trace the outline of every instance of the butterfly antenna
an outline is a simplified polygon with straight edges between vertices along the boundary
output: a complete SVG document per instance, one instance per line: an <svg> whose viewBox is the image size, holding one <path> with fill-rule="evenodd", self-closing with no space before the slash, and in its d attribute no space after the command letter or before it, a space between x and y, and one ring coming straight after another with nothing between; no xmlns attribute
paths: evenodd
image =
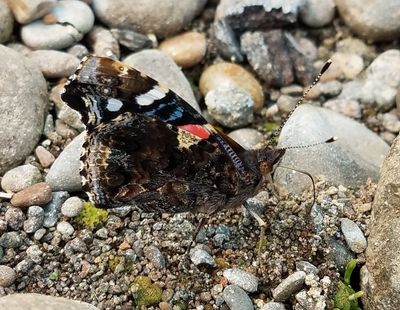
<svg viewBox="0 0 400 310"><path fill-rule="evenodd" d="M297 108L297 107L303 103L311 89L319 82L321 77L328 69L332 62L330 58L324 65L317 76L312 83L304 92L300 99L299 99L294 107L289 113L281 124L279 128L275 131L274 135L278 137L282 129L288 120L292 115Z"/></svg>
<svg viewBox="0 0 400 310"><path fill-rule="evenodd" d="M316 142L314 143L301 145L284 147L279 148L276 150L281 150L298 149L303 149L311 147L314 147L323 144L335 142L338 138L335 136L333 136L323 141Z"/></svg>

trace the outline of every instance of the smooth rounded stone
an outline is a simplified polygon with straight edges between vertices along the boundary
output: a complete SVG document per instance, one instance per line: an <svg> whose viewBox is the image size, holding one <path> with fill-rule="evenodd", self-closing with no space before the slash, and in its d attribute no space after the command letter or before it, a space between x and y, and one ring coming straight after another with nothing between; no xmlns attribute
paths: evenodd
<svg viewBox="0 0 400 310"><path fill-rule="evenodd" d="M32 152L40 138L42 132L47 104L47 87L46 82L40 70L21 54L7 47L0 45L0 109L0 115L4 116L0 118L0 174L14 167L24 160Z"/></svg>
<svg viewBox="0 0 400 310"><path fill-rule="evenodd" d="M339 271L339 272L344 273L347 264L350 260L354 258L354 254L348 248L341 240L337 240L332 238L332 239L328 241L330 252L329 258L334 261L335 264Z"/></svg>
<svg viewBox="0 0 400 310"><path fill-rule="evenodd" d="M187 32L165 40L159 45L159 49L163 52L170 55L177 65L183 68L189 68L194 66L201 62L205 55L207 47L206 37L203 33L195 32Z"/></svg>
<svg viewBox="0 0 400 310"><path fill-rule="evenodd" d="M148 260L152 263L155 268L160 269L164 269L166 266L166 262L164 257L160 250L157 247L153 246L148 246L144 248L144 254Z"/></svg>
<svg viewBox="0 0 400 310"><path fill-rule="evenodd" d="M25 215L24 214L20 208L10 207L9 207L5 213L5 219L9 227L14 230L19 230L22 226L25 219Z"/></svg>
<svg viewBox="0 0 400 310"><path fill-rule="evenodd" d="M102 22L111 28L131 29L146 34L153 33L159 37L167 37L177 33L191 22L195 16L201 12L207 1L203 0L196 1L188 0L159 1L139 0L93 0L92 6L97 18Z"/></svg>
<svg viewBox="0 0 400 310"><path fill-rule="evenodd" d="M236 285L248 292L253 293L257 291L258 287L258 278L253 275L240 269L234 268L232 269L228 269L223 272L223 276L227 279L229 283Z"/></svg>
<svg viewBox="0 0 400 310"><path fill-rule="evenodd" d="M35 233L42 227L44 219L44 209L38 206L32 206L28 208L27 216L28 218L23 224L23 228L26 233Z"/></svg>
<svg viewBox="0 0 400 310"><path fill-rule="evenodd" d="M285 94L281 95L280 95L276 103L279 110L280 111L286 114L293 110L297 103L299 99L288 95L283 95Z"/></svg>
<svg viewBox="0 0 400 310"><path fill-rule="evenodd" d="M5 0L0 0L0 44L4 43L8 41L12 33L14 24L14 20L13 15L10 10Z"/></svg>
<svg viewBox="0 0 400 310"><path fill-rule="evenodd" d="M361 118L362 115L361 106L359 102L355 100L337 99L332 99L327 101L323 104L323 108L324 107L339 113L348 117L355 118Z"/></svg>
<svg viewBox="0 0 400 310"><path fill-rule="evenodd" d="M362 57L363 59L372 60L376 57L376 53L375 52L374 47L375 46L367 45L367 43L360 39L352 36L344 38L336 43L336 51L339 52L349 54L356 54Z"/></svg>
<svg viewBox="0 0 400 310"><path fill-rule="evenodd" d="M351 220L346 218L342 218L341 221L341 229L344 236L347 244L352 251L356 253L361 253L366 249L367 245L367 241L363 233L356 223Z"/></svg>
<svg viewBox="0 0 400 310"><path fill-rule="evenodd" d="M323 83L318 83L317 85L321 93L321 94L332 97L335 96L339 95L342 90L342 83L338 81L334 80L332 81L325 82Z"/></svg>
<svg viewBox="0 0 400 310"><path fill-rule="evenodd" d="M253 149L255 149L260 145L265 142L265 139L263 134L256 130L251 128L243 128L232 131L228 135L228 136L237 142L244 148L248 150Z"/></svg>
<svg viewBox="0 0 400 310"><path fill-rule="evenodd" d="M268 302L260 309L263 310L286 310L285 305L281 303L275 302Z"/></svg>
<svg viewBox="0 0 400 310"><path fill-rule="evenodd" d="M242 89L238 88L227 87L225 88L218 88L210 90L205 97L205 104L206 104L208 113L219 123L229 128L236 128L250 124L253 120L254 102L249 93Z"/></svg>
<svg viewBox="0 0 400 310"><path fill-rule="evenodd" d="M35 154L37 157L39 161L39 162L43 168L47 168L50 167L55 160L55 156L42 146L38 146L35 150Z"/></svg>
<svg viewBox="0 0 400 310"><path fill-rule="evenodd" d="M400 304L400 274L399 270L400 252L400 240L399 236L400 226L400 215L398 210L400 203L400 197L398 194L400 190L400 137L398 136L394 141L381 170L381 178L380 178L372 207L373 219L369 224L369 229L368 244L366 252L366 258L365 273L362 279L361 288L364 293L362 300L366 309L397 309Z"/></svg>
<svg viewBox="0 0 400 310"><path fill-rule="evenodd" d="M79 59L81 59L85 56L86 56L90 54L88 49L85 45L81 44L76 44L67 49L67 51L68 53L73 55Z"/></svg>
<svg viewBox="0 0 400 310"><path fill-rule="evenodd" d="M132 30L130 29L120 29L116 28L111 30L112 35L118 40L119 44L125 47L131 51L135 52L153 47L156 43L157 40L155 36L150 34L148 36Z"/></svg>
<svg viewBox="0 0 400 310"><path fill-rule="evenodd" d="M76 196L68 198L63 204L62 203L61 212L62 214L67 217L70 218L77 216L81 212L83 208L83 204L82 200L78 197L74 197Z"/></svg>
<svg viewBox="0 0 400 310"><path fill-rule="evenodd" d="M45 295L38 294L34 293L26 293L22 294L13 294L1 297L0 300L0 308L4 309L23 310L29 309L30 310L72 310L70 309L79 310L98 310L98 308L90 304L81 301L77 301L61 297L56 297Z"/></svg>
<svg viewBox="0 0 400 310"><path fill-rule="evenodd" d="M57 224L57 231L61 233L63 235L67 236L71 236L74 232L75 231L74 228L69 222L64 221Z"/></svg>
<svg viewBox="0 0 400 310"><path fill-rule="evenodd" d="M365 2L354 0L336 0L336 4L341 18L350 29L358 35L367 40L377 41L389 41L399 38L400 34L400 21L399 17L400 3L396 0L392 0L383 2L378 0L372 0Z"/></svg>
<svg viewBox="0 0 400 310"><path fill-rule="evenodd" d="M240 286L234 285L228 285L224 290L222 295L224 300L228 306L230 310L254 310L254 307L251 300L244 290L239 287Z"/></svg>
<svg viewBox="0 0 400 310"><path fill-rule="evenodd" d="M130 55L123 60L127 64L140 71L148 75L154 79L164 84L187 102L198 111L200 111L199 106L194 96L193 91L188 81L179 67L174 62L171 57L157 50L143 50L143 51Z"/></svg>
<svg viewBox="0 0 400 310"><path fill-rule="evenodd" d="M51 11L56 2L55 0L13 0L8 2L8 4L13 13L16 20L21 24L26 24L45 15Z"/></svg>
<svg viewBox="0 0 400 310"><path fill-rule="evenodd" d="M18 207L26 207L34 205L43 205L51 201L52 191L51 187L45 182L41 182L33 185L24 189L18 193L14 194L10 201L13 206Z"/></svg>
<svg viewBox="0 0 400 310"><path fill-rule="evenodd" d="M398 133L400 130L400 123L399 119L395 114L389 113L385 113L382 118L382 124L385 129L393 133Z"/></svg>
<svg viewBox="0 0 400 310"><path fill-rule="evenodd" d="M282 161L282 165L305 171L315 176L324 175L328 183L334 185L343 185L347 187L354 187L365 183L369 177L373 180L379 180L379 170L389 149L388 145L378 136L363 125L353 120L328 109L303 104L293 114L284 127L279 138L278 147L306 145L324 141L335 136L339 139L335 142L311 147L287 150ZM277 186L282 186L292 193L300 193L311 185L309 178L301 174L285 169L277 169L274 178Z"/></svg>
<svg viewBox="0 0 400 310"><path fill-rule="evenodd" d="M78 66L80 62L78 58L68 53L59 51L49 50L37 50L31 52L27 57L32 61L39 67L43 74L47 78L56 78L67 77L73 74Z"/></svg>
<svg viewBox="0 0 400 310"><path fill-rule="evenodd" d="M299 291L303 287L306 275L306 273L302 271L296 271L281 282L272 292L273 297L275 301L282 302L286 300Z"/></svg>
<svg viewBox="0 0 400 310"><path fill-rule="evenodd" d="M61 120L60 119L56 119L55 124L55 130L56 134L66 139L71 139L75 137L79 134L79 132L73 128L72 128Z"/></svg>
<svg viewBox="0 0 400 310"><path fill-rule="evenodd" d="M300 8L300 17L303 22L308 26L317 28L325 26L331 23L335 14L335 4L334 0L306 0L304 4Z"/></svg>
<svg viewBox="0 0 400 310"><path fill-rule="evenodd" d="M17 275L16 273L11 267L3 265L0 265L0 287L8 287L12 285L15 281L17 277ZM1 301L0 304L1 306Z"/></svg>
<svg viewBox="0 0 400 310"><path fill-rule="evenodd" d="M22 27L21 32L21 39L25 44L34 49L63 49L73 45L82 39L84 35L93 27L94 21L94 14L88 5L82 1L72 0L64 0L60 1L58 0L47 17L49 21L43 20L36 21Z"/></svg>
<svg viewBox="0 0 400 310"><path fill-rule="evenodd" d="M65 191L59 191L57 192L53 192L51 202L44 207L44 211L45 215L44 219L43 226L47 228L52 227L57 223L58 217L59 217L62 204L69 198L69 193Z"/></svg>
<svg viewBox="0 0 400 310"><path fill-rule="evenodd" d="M21 237L20 233L15 231L10 231L12 232L7 232L3 233L0 237L0 246L1 246L6 249L10 249L10 248L14 249L20 247L23 243L22 237Z"/></svg>
<svg viewBox="0 0 400 310"><path fill-rule="evenodd" d="M106 57L118 60L120 56L120 51L119 44L117 40L113 35L111 31L99 26L95 26L88 34L88 40L93 51L96 56Z"/></svg>
<svg viewBox="0 0 400 310"><path fill-rule="evenodd" d="M260 84L252 74L239 65L231 63L224 62L212 65L205 70L200 77L199 86L200 91L205 97L209 91L218 88L241 88L250 94L255 104L254 109L257 111L261 110L264 104L264 93Z"/></svg>
<svg viewBox="0 0 400 310"><path fill-rule="evenodd" d="M41 240L46 233L46 229L44 228L39 228L39 229L35 231L34 235L34 239L37 240Z"/></svg>
<svg viewBox="0 0 400 310"><path fill-rule="evenodd" d="M4 191L18 192L38 182L42 181L42 176L39 169L31 164L19 166L10 170L5 173L1 180L1 186Z"/></svg>
<svg viewBox="0 0 400 310"><path fill-rule="evenodd" d="M82 188L81 181L81 177L79 173L80 167L80 155L82 151L82 146L84 141L85 133L86 132L82 132L81 134L74 138L70 144L62 151L53 164L50 169L46 177L46 181L51 187L55 191L70 191L68 192L80 191Z"/></svg>
<svg viewBox="0 0 400 310"><path fill-rule="evenodd" d="M197 246L191 250L190 253L190 258L193 263L197 266L201 265L205 265L213 267L217 266L216 265L216 263L214 259L211 255L207 250L200 246Z"/></svg>
<svg viewBox="0 0 400 310"><path fill-rule="evenodd" d="M303 271L307 274L318 274L319 271L317 267L314 265L306 261L300 261L296 262L296 271Z"/></svg>

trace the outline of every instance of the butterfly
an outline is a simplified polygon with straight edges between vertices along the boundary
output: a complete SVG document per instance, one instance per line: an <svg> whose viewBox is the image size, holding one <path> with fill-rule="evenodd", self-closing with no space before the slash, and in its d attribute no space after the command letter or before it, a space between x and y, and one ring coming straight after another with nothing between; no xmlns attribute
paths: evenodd
<svg viewBox="0 0 400 310"><path fill-rule="evenodd" d="M80 113L82 120L86 127L86 136L81 157L81 173L83 187L94 206L102 208L111 208L133 204L147 212L201 212L212 213L223 209L239 207L249 198L254 196L262 187L276 164L285 153L285 149L275 149L268 147L255 150L247 150L221 131L211 125L189 104L166 86L133 68L121 62L103 57L87 56L82 61L75 73L66 82L61 98L73 109Z"/></svg>

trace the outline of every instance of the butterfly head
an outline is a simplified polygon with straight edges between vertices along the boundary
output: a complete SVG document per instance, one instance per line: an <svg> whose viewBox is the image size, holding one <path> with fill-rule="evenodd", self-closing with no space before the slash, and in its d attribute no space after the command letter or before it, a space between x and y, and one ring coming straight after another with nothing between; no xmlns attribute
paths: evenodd
<svg viewBox="0 0 400 310"><path fill-rule="evenodd" d="M262 175L265 176L269 174L273 171L274 166L280 161L284 154L286 150L284 149L280 149L262 148L264 149L260 149L256 150L258 165L259 165L259 169Z"/></svg>

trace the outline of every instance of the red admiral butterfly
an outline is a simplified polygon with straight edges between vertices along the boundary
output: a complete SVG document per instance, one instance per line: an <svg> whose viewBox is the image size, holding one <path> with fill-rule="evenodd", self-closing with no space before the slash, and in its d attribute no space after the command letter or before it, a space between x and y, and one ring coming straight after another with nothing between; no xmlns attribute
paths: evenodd
<svg viewBox="0 0 400 310"><path fill-rule="evenodd" d="M110 208L136 203L142 210L154 212L214 212L221 209L238 207L259 191L276 164L285 153L285 149L266 148L257 150L246 150L222 132L209 124L199 113L180 97L160 83L138 71L118 61L94 56L90 56L83 59L75 74L66 83L62 98L69 106L80 113L87 130L87 134L81 159L82 163L81 175L84 189L95 206L103 208Z"/></svg>

